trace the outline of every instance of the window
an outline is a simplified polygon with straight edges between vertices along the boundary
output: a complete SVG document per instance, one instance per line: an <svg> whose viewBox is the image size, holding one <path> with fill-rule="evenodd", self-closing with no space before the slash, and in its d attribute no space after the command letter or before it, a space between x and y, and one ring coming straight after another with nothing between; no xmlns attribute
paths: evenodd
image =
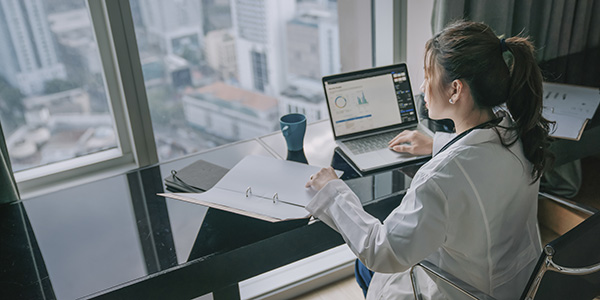
<svg viewBox="0 0 600 300"><path fill-rule="evenodd" d="M252 72L254 84L254 89L261 92L265 92L265 87L269 84L267 64L266 54L255 51L253 51L249 54L251 54L252 68Z"/></svg>
<svg viewBox="0 0 600 300"><path fill-rule="evenodd" d="M340 39L337 0L178 0L174 3L158 0L132 0L128 2L112 0L38 0L0 2L0 116L20 191L40 184L34 180L41 179L44 186L110 168L142 166L278 130L278 117L290 111L305 111L309 122L328 117L319 77L341 71ZM353 1L343 4L346 8L358 5Z"/></svg>
<svg viewBox="0 0 600 300"><path fill-rule="evenodd" d="M164 160L239 140L247 139L273 132L279 128L278 117L291 111L310 112L309 121L316 121L327 114L320 80L321 76L340 71L339 36L336 1L298 0L236 0L230 1L180 0L175 4L160 0L130 0L135 31L152 121L159 159Z"/></svg>
<svg viewBox="0 0 600 300"><path fill-rule="evenodd" d="M34 170L45 169L44 174L54 173L95 161L118 158L129 151L123 140L126 136L119 136L104 77L103 67L89 11L85 0L32 0L28 1L0 1L0 115L13 170L19 179L24 174ZM97 157L90 161L88 157Z"/></svg>

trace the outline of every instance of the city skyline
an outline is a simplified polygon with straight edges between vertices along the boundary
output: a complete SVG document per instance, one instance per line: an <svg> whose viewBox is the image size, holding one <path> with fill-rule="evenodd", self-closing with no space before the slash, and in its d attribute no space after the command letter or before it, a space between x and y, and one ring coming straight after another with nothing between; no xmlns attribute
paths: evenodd
<svg viewBox="0 0 600 300"><path fill-rule="evenodd" d="M320 83L320 76L339 71L339 39L337 31L337 15L333 1L289 1L288 7L275 0L234 0L229 8L226 1L203 1L181 0L181 6L166 6L160 1L150 1L141 6L138 0L132 0L131 5L157 146L160 158L165 159L234 141L268 133L277 129L278 124L276 116L291 112L303 112L312 121L327 117ZM88 95L90 109L85 112L110 116L106 96L94 91L98 85L96 74L101 75L101 62L90 53L95 41L89 18L80 6L41 16L35 24L41 24L61 55L56 54L56 63L64 69L64 74L83 71L89 74L74 82L58 73L46 78L38 77L41 87L50 81L63 80L67 83L57 82L58 92L75 88ZM199 101L230 103L231 99L220 99L217 92L211 96L195 97L187 93L210 90L210 86L240 91L240 98L257 92L264 94L271 106L266 115L258 110L244 118L234 117L233 111L212 111L211 117L191 107L204 107ZM54 138L56 128L40 121L32 122L31 115L45 115L53 100L36 108L26 107L28 116L26 126L32 132L37 128L46 126ZM301 65L292 65L292 55L301 55L308 71L302 70ZM307 42L311 45L308 49L289 48L289 45ZM224 120L220 126L208 126L207 120ZM79 137L84 139L95 134L83 131ZM72 16L73 24L66 22L62 16ZM177 136L188 139L186 143L178 142ZM206 16L212 13L213 17L204 19L191 16ZM100 146L90 152L106 149L106 145ZM59 60L65 57L70 58L65 65ZM106 129L95 135L106 137ZM53 111L54 119L64 113ZM38 152L42 152L44 145L38 143ZM304 32L304 40L294 32ZM26 93L25 98L30 98L37 93ZM42 5L40 0L25 2ZM86 143L77 139L73 143L81 145ZM240 12L239 7L252 8ZM0 0L2 4L15 1ZM246 110L257 109L249 105Z"/></svg>

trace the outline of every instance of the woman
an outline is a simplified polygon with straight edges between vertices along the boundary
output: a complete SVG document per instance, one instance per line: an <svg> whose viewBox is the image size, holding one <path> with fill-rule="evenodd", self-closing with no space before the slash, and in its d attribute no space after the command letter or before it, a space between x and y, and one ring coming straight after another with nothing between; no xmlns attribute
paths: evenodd
<svg viewBox="0 0 600 300"><path fill-rule="evenodd" d="M322 169L305 185L319 191L307 207L313 215L341 233L347 244L367 268L375 272L368 288L367 299L413 299L408 270L424 258L497 299L516 299L521 295L541 250L536 216L539 178L548 165L549 153L548 121L542 117L542 77L534 59L533 46L525 37L498 39L489 27L481 23L460 21L451 25L427 42L425 58L425 79L421 87L431 119L453 119L456 134L436 134L433 140L416 132L403 132L389 142L393 150L418 154L432 153L434 157L417 172L401 204L382 223L364 211L358 198L335 174L331 168ZM446 290L430 283L429 290L435 298L451 297ZM511 53L511 62L508 67L503 56ZM497 108L505 103L508 113Z"/></svg>

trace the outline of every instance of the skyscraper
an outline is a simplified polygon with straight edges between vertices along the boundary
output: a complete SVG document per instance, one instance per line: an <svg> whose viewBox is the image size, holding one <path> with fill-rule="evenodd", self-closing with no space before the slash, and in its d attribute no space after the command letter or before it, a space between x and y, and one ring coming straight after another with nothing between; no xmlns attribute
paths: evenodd
<svg viewBox="0 0 600 300"><path fill-rule="evenodd" d="M237 78L237 63L235 47L235 41L234 37L229 30L224 29L222 30L217 30L208 32L205 39L206 45L206 60L209 66L211 66L214 70L218 71L223 80L229 80Z"/></svg>
<svg viewBox="0 0 600 300"><path fill-rule="evenodd" d="M200 0L175 0L171 1L155 0L146 0L135 6L139 9L148 42L153 45L158 45L161 52L167 55L174 54L189 59L189 55L199 55L203 42L203 30L202 9Z"/></svg>
<svg viewBox="0 0 600 300"><path fill-rule="evenodd" d="M285 24L294 16L296 0L232 0L232 18L234 30L236 37L236 50L238 62L239 81L243 88L256 90L276 97L286 85L285 34Z"/></svg>
<svg viewBox="0 0 600 300"><path fill-rule="evenodd" d="M335 11L312 9L301 13L287 24L286 28L288 67L288 72L293 75L310 78L320 81L322 76L328 75L340 72L339 41L339 32L338 28L337 15Z"/></svg>
<svg viewBox="0 0 600 300"><path fill-rule="evenodd" d="M306 115L309 122L318 120L322 118L326 118L328 114L326 108L321 81L322 76L340 72L339 39L339 34L336 10L329 7L329 2L317 1L303 4L298 10L297 16L286 24L286 51L288 71L287 86L279 99L280 103L279 109L281 114L298 112Z"/></svg>
<svg viewBox="0 0 600 300"><path fill-rule="evenodd" d="M50 32L43 0L0 0L0 60L1 64L0 73L12 84L20 89L22 93L29 95L42 92L46 81L57 78L66 78L65 66L59 62L55 44Z"/></svg>

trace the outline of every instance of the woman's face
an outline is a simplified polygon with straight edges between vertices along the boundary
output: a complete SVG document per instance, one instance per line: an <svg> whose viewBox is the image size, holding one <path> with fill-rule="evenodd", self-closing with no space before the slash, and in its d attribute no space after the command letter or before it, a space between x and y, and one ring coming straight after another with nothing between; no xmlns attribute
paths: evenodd
<svg viewBox="0 0 600 300"><path fill-rule="evenodd" d="M438 66L425 68L425 77L420 89L424 94L424 98L428 112L429 118L438 120L448 118L447 114L445 113L449 105L449 95L443 92L444 88L440 86L441 82L439 77L440 71Z"/></svg>

